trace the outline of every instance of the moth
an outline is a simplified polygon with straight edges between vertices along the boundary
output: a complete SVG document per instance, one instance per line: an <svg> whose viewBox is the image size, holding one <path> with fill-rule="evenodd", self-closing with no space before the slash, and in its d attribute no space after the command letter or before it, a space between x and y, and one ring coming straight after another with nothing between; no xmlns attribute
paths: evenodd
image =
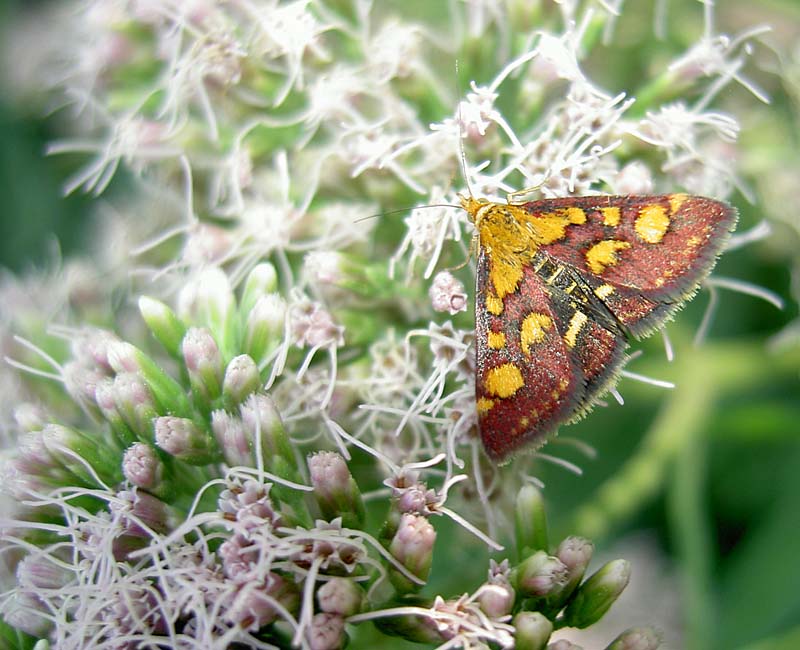
<svg viewBox="0 0 800 650"><path fill-rule="evenodd" d="M478 242L475 309L477 370L476 397L480 435L487 455L497 463L507 462L518 450L539 448L561 425L580 419L618 379L630 338L641 339L656 330L692 297L712 268L738 218L734 208L717 200L684 194L644 196L589 196L504 204L462 196L460 202L474 224Z"/></svg>

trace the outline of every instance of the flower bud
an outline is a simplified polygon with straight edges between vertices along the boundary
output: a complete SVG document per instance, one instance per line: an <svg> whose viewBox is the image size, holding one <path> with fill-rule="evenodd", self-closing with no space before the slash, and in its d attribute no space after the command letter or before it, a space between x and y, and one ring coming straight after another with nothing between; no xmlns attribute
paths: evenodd
<svg viewBox="0 0 800 650"><path fill-rule="evenodd" d="M543 497L540 491L533 485L527 484L519 490L515 504L515 526L517 547L520 557L524 557L535 551L547 550L548 546L547 524Z"/></svg>
<svg viewBox="0 0 800 650"><path fill-rule="evenodd" d="M606 650L656 650L661 644L661 636L655 629L648 627L638 627L627 630L621 634L608 646Z"/></svg>
<svg viewBox="0 0 800 650"><path fill-rule="evenodd" d="M150 331L159 342L173 358L179 358L181 343L186 332L186 326L168 306L158 300L142 295L139 300L139 310Z"/></svg>
<svg viewBox="0 0 800 650"><path fill-rule="evenodd" d="M122 441L127 444L131 444L137 441L137 437L134 433L128 426L117 409L116 398L116 393L114 387L114 380L110 378L106 378L99 382L96 387L95 394L95 401L103 416L109 423L113 430Z"/></svg>
<svg viewBox="0 0 800 650"><path fill-rule="evenodd" d="M339 453L328 451L322 451L310 456L307 461L315 496L325 519L332 520L341 516L345 527L358 527L363 521L365 510L358 486L350 472L345 461Z"/></svg>
<svg viewBox="0 0 800 650"><path fill-rule="evenodd" d="M47 421L47 414L41 406L28 402L23 402L16 407L13 412L13 416L16 423L20 430L27 431L39 431L44 427Z"/></svg>
<svg viewBox="0 0 800 650"><path fill-rule="evenodd" d="M448 271L440 271L434 278L429 290L429 295L434 311L441 312L447 312L451 315L467 310L467 296L463 284Z"/></svg>
<svg viewBox="0 0 800 650"><path fill-rule="evenodd" d="M478 595L477 600L482 611L491 618L496 619L506 616L511 613L515 600L515 592L510 584L501 584L486 584L482 586Z"/></svg>
<svg viewBox="0 0 800 650"><path fill-rule="evenodd" d="M250 272L245 282L240 303L240 313L245 316L251 311L258 300L267 294L275 292L277 288L277 274L273 265L267 262L255 266Z"/></svg>
<svg viewBox="0 0 800 650"><path fill-rule="evenodd" d="M336 614L326 613L319 613L314 615L306 634L310 650L338 650L343 647L345 639L345 626L343 617Z"/></svg>
<svg viewBox="0 0 800 650"><path fill-rule="evenodd" d="M242 625L247 624L247 629L256 630L275 621L278 616L278 612L274 606L276 600L290 611L294 611L299 603L299 595L294 584L275 572L270 572L265 577L262 584L258 584L253 577L248 574L242 574L241 580L234 578L235 583L240 586L234 594L224 613L226 619L233 623ZM223 546L233 543L232 539L224 543ZM223 559L224 566L227 559ZM253 557L258 558L255 552Z"/></svg>
<svg viewBox="0 0 800 650"><path fill-rule="evenodd" d="M223 396L226 409L232 410L240 405L248 397L259 389L261 385L261 379L256 364L250 356L244 354L233 358L226 368L223 383Z"/></svg>
<svg viewBox="0 0 800 650"><path fill-rule="evenodd" d="M146 492L138 490L125 490L117 493L117 499L109 502L110 511L121 516L120 521L125 530L123 534L147 538L152 536L152 531L158 534L165 534L177 525L180 518L176 511L169 507L165 502Z"/></svg>
<svg viewBox="0 0 800 650"><path fill-rule="evenodd" d="M133 485L153 493L158 494L163 487L163 479L166 470L163 463L151 446L145 443L137 442L126 449L123 456L122 468L124 477ZM156 426L156 442L158 442L158 426Z"/></svg>
<svg viewBox="0 0 800 650"><path fill-rule="evenodd" d="M94 486L97 482L92 472L96 472L102 480L112 483L120 479L118 466L120 449L110 446L110 441L100 445L95 438L75 429L55 424L47 424L41 432L42 440L47 451L54 461L69 472L82 484Z"/></svg>
<svg viewBox="0 0 800 650"><path fill-rule="evenodd" d="M512 582L516 585L517 589L523 596L541 598L550 597L561 592L567 580L568 572L567 568L558 558L550 556L544 551L538 551L526 559L514 569Z"/></svg>
<svg viewBox="0 0 800 650"><path fill-rule="evenodd" d="M219 348L210 331L203 328L193 327L187 330L181 345L182 353L193 391L198 401L203 403L207 407L221 396L224 369L222 357Z"/></svg>
<svg viewBox="0 0 800 650"><path fill-rule="evenodd" d="M220 454L213 438L208 434L197 427L192 420L170 416L163 416L154 419L155 442L162 449L171 455L191 465L205 465L220 460Z"/></svg>
<svg viewBox="0 0 800 650"><path fill-rule="evenodd" d="M75 576L73 572L64 566L54 558L44 553L40 553L23 557L16 568L17 584L22 588L55 590L62 588L74 580Z"/></svg>
<svg viewBox="0 0 800 650"><path fill-rule="evenodd" d="M147 386L136 373L125 372L116 376L113 381L113 396L117 411L128 428L142 441L147 443L152 440L151 422L158 414L156 410L154 401Z"/></svg>
<svg viewBox="0 0 800 650"><path fill-rule="evenodd" d="M224 271L216 267L208 267L183 288L178 298L178 314L184 322L208 328L225 356L225 351L232 349L232 341L235 330L233 326L236 316L234 295L228 278Z"/></svg>
<svg viewBox="0 0 800 650"><path fill-rule="evenodd" d="M412 573L423 580L427 580L430 569L436 535L436 531L425 516L406 513L401 516L398 528L389 546L389 551L398 561ZM409 591L416 587L398 572L392 572L393 582L400 591Z"/></svg>
<svg viewBox="0 0 800 650"><path fill-rule="evenodd" d="M566 639L560 639L552 643L547 646L547 650L583 650L582 646L579 646L573 643Z"/></svg>
<svg viewBox="0 0 800 650"><path fill-rule="evenodd" d="M287 307L285 300L277 293L260 296L247 315L245 327L243 350L248 354L258 363L262 363L277 346L283 337Z"/></svg>
<svg viewBox="0 0 800 650"><path fill-rule="evenodd" d="M616 560L606 564L581 585L564 611L564 625L572 627L584 628L595 623L602 618L627 585L630 577L630 564L624 560Z"/></svg>
<svg viewBox="0 0 800 650"><path fill-rule="evenodd" d="M267 394L252 394L240 407L239 410L245 434L249 439L252 449L256 450L256 437L260 439L259 443L262 456L267 466L276 471L276 462L278 458L282 459L296 470L296 461L291 442L285 430L279 413L272 398ZM283 478L297 478L285 476Z"/></svg>
<svg viewBox="0 0 800 650"><path fill-rule="evenodd" d="M148 356L131 344L123 341L109 343L108 350L109 361L118 374L132 373L137 375L146 385L153 399L154 407L160 413L167 413L180 416L187 416L192 412L182 386L162 369Z"/></svg>
<svg viewBox="0 0 800 650"><path fill-rule="evenodd" d="M514 646L515 650L544 650L553 631L553 624L549 619L539 612L523 611L517 614L513 620L513 625L515 629L514 637L515 641Z"/></svg>
<svg viewBox="0 0 800 650"><path fill-rule="evenodd" d="M360 611L364 594L362 589L353 579L334 577L320 587L317 591L317 598L321 611L328 613L337 614L343 617L352 616Z"/></svg>
<svg viewBox="0 0 800 650"><path fill-rule="evenodd" d="M585 573L594 552L594 545L589 540L582 537L567 537L558 546L556 553L556 557L563 562L567 569L567 582L562 593L564 599L568 598L583 579L583 574Z"/></svg>
<svg viewBox="0 0 800 650"><path fill-rule="evenodd" d="M222 410L218 410L211 413L211 427L220 450L221 450L227 464L232 466L243 465L251 466L254 460L251 450L251 439L245 432L244 427L240 419Z"/></svg>

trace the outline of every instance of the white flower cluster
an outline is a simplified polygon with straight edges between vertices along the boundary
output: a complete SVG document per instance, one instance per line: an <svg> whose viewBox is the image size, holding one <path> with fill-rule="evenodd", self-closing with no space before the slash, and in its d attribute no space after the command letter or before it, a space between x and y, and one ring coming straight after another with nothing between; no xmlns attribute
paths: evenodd
<svg viewBox="0 0 800 650"><path fill-rule="evenodd" d="M290 625L290 644L322 650L340 647L345 622L419 613L443 647L511 647L514 641L505 582L488 584L470 596L365 614L313 607L320 572L365 575L378 566L375 556L389 557L397 581L425 582L435 533L427 518L445 514L490 547L498 548L504 519L489 500L500 478L481 456L474 398L475 359L465 283L443 267L468 259L471 227L458 204L459 193L500 201L522 189L546 198L599 193L645 193L680 189L721 198L742 184L735 169L736 118L710 107L724 85L735 82L762 97L742 71L756 29L733 38L713 33L710 8L702 41L665 68L659 86L686 92L651 93L643 107L626 92L609 92L591 81L583 66L602 30L613 30L620 2L557 2L527 24L524 2L454 2L431 24L406 20L392 3L256 0L88 0L77 4L51 40L58 55L48 72L80 119L82 134L53 143L49 153L80 153L90 159L65 187L101 195L122 166L133 175L140 203L117 207L126 270L166 304L144 297L139 304L146 323L186 376L184 394L150 366L138 349L115 340L101 356L114 362L100 369L85 345L64 363L33 343L7 350L15 366L63 383L74 404L68 417L94 423L105 420L134 431L125 452L124 480L159 484L168 474L148 443L192 465L186 481L208 480L204 490L224 481L225 493L217 513L194 512L180 525L144 491L66 490L56 496L18 476L8 484L68 518L58 533L75 547L73 558L99 558L88 571L69 563L59 545L34 557L51 572L74 571L75 593L48 592L12 607L13 624L44 635L34 615L48 602L57 648L101 638L111 647L160 646L165 634L174 648L223 648L234 642L273 648L256 631L278 619ZM289 527L269 501L282 482L261 472L257 482L195 470L203 462L237 466L253 458L252 441L278 422L298 447L334 447L348 461L356 449L373 457L387 485L371 496L405 503L395 536L385 544L343 525L341 517ZM20 410L16 423L36 422L24 453L32 466L56 453L68 463L76 433ZM451 80L458 53L478 49L461 62L470 90L455 98ZM347 587L326 577L324 602L355 602ZM198 406L195 415L163 409L161 389L183 406L190 395ZM93 476L91 464L76 459L72 471L92 486L115 477ZM29 586L64 584L63 574L48 580L30 574L32 559L20 569ZM81 496L110 506L90 517L73 502ZM414 203L404 221L366 217ZM61 329L61 338L85 340L85 330ZM484 602L499 598L505 603L496 617ZM188 611L193 621L180 631L173 622ZM21 323L4 316L3 335ZM463 513L444 503L457 493ZM3 297L20 291L18 284L5 283ZM43 372L31 350L52 366Z"/></svg>

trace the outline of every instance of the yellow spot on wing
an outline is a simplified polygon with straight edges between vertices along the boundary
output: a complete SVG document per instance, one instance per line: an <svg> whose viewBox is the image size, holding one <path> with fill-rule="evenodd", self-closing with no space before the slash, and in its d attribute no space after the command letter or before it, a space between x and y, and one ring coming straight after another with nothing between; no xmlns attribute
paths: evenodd
<svg viewBox="0 0 800 650"><path fill-rule="evenodd" d="M614 293L614 287L609 284L603 284L594 289L595 295L600 298L603 299Z"/></svg>
<svg viewBox="0 0 800 650"><path fill-rule="evenodd" d="M484 397L482 397L477 400L477 409L480 414L488 413L495 404L494 400L489 399Z"/></svg>
<svg viewBox="0 0 800 650"><path fill-rule="evenodd" d="M567 330L564 335L564 339L568 347L572 348L576 345L577 336L584 325L588 321L588 317L583 312L575 311L571 319Z"/></svg>
<svg viewBox="0 0 800 650"><path fill-rule="evenodd" d="M602 240L591 247L585 254L586 260L592 272L598 274L602 273L607 266L613 266L618 263L617 251L630 248L631 244L627 242L615 240Z"/></svg>
<svg viewBox="0 0 800 650"><path fill-rule="evenodd" d="M567 220L572 224L582 224L586 222L586 215L583 209L575 207L570 207L565 209Z"/></svg>
<svg viewBox="0 0 800 650"><path fill-rule="evenodd" d="M605 207L600 209L603 216L603 225L613 227L615 227L619 224L621 216L620 209L619 207Z"/></svg>
<svg viewBox="0 0 800 650"><path fill-rule="evenodd" d="M510 362L488 370L484 380L484 386L487 393L502 398L507 398L512 396L525 384L521 373L518 367Z"/></svg>
<svg viewBox="0 0 800 650"><path fill-rule="evenodd" d="M487 335L487 343L489 347L496 350L501 349L505 346L506 342L506 338L504 332L497 332L489 331Z"/></svg>
<svg viewBox="0 0 800 650"><path fill-rule="evenodd" d="M687 200L688 194L678 193L669 196L669 200L670 204L671 212L673 214L678 211L682 204Z"/></svg>
<svg viewBox="0 0 800 650"><path fill-rule="evenodd" d="M487 311L494 315L498 315L502 313L503 309L503 301L495 296L491 294L487 294L485 299L485 303Z"/></svg>
<svg viewBox="0 0 800 650"><path fill-rule="evenodd" d="M670 220L666 213L666 209L660 205L652 204L641 208L639 215L636 219L635 224L635 231L645 242L653 244L660 242L667 230Z"/></svg>
<svg viewBox="0 0 800 650"><path fill-rule="evenodd" d="M544 340L546 334L546 330L552 327L553 321L548 315L534 312L526 316L522 323L520 331L521 343L521 348L525 354L530 354L530 346Z"/></svg>

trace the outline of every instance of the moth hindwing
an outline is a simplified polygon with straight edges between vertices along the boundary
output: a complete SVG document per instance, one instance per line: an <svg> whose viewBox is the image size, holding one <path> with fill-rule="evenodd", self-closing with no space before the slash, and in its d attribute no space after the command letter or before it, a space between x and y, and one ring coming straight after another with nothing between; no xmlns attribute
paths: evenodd
<svg viewBox="0 0 800 650"><path fill-rule="evenodd" d="M521 204L502 204L462 197L462 205L475 225L479 243L476 284L476 336L477 358L476 395L481 440L489 457L503 463L519 450L541 446L561 425L585 415L599 397L614 385L625 357L629 336L641 338L653 332L691 297L708 274L736 222L736 211L725 203L698 196L675 194L651 196L598 196L540 200Z"/></svg>

